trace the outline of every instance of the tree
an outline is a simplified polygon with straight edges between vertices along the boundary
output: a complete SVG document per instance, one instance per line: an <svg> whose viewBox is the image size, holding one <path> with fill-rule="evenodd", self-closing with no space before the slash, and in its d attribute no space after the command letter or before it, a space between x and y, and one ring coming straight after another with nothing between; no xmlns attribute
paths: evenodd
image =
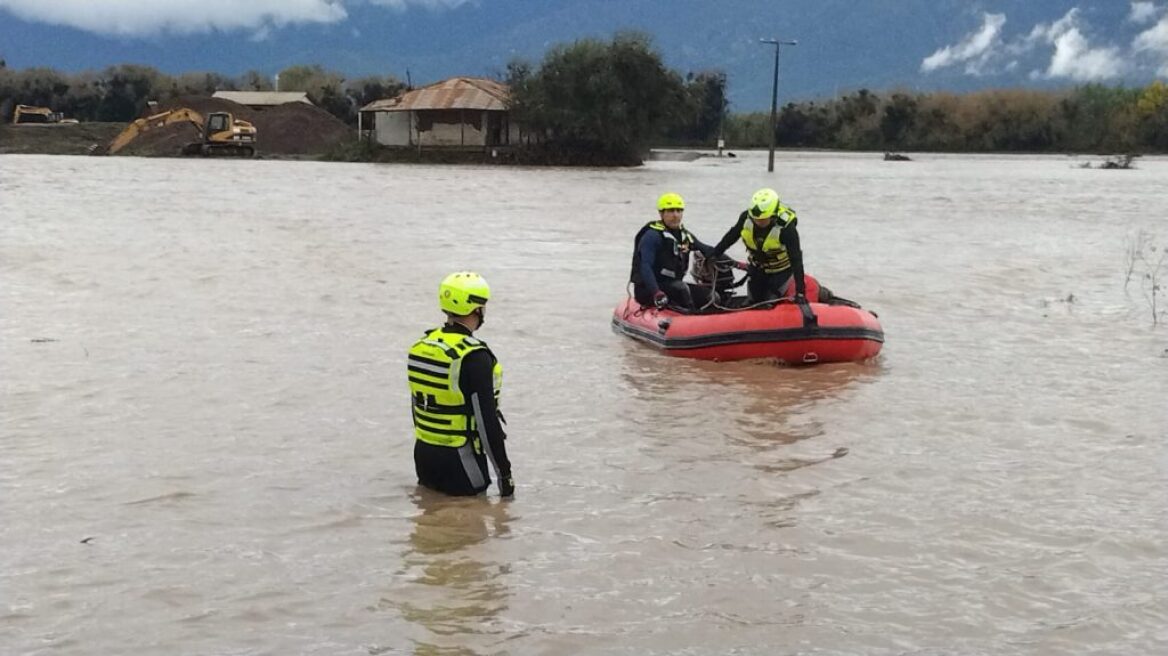
<svg viewBox="0 0 1168 656"><path fill-rule="evenodd" d="M684 87L680 75L667 69L646 34L622 31L609 42L587 39L555 47L546 55L537 71L524 62L512 62L508 67L508 82L511 88L511 108L517 121L529 129L548 145L565 153L585 154L612 162L631 163L640 161L640 151L649 141L663 132L684 97Z"/></svg>
<svg viewBox="0 0 1168 656"><path fill-rule="evenodd" d="M230 91L237 90L236 81L221 74L210 72L191 72L181 74L176 78L172 78L168 89L163 93L158 94L163 98L189 96L212 96L216 91L225 90Z"/></svg>
<svg viewBox="0 0 1168 656"><path fill-rule="evenodd" d="M1057 104L1055 97L1048 93L1018 89L982 91L969 95L965 101L973 103L976 116L967 134L967 142L978 151L1042 151L1050 149L1055 142L1055 131L1052 120Z"/></svg>
<svg viewBox="0 0 1168 656"><path fill-rule="evenodd" d="M278 73L279 91L305 91L312 102L347 123L355 123L356 111L351 100L345 93L343 86L345 79L341 73L329 71L318 65L305 66L299 65L286 68Z"/></svg>
<svg viewBox="0 0 1168 656"><path fill-rule="evenodd" d="M1142 90L1136 102L1135 113L1138 118L1140 131L1140 141L1160 150L1168 150L1168 85L1157 79Z"/></svg>
<svg viewBox="0 0 1168 656"><path fill-rule="evenodd" d="M776 122L776 143L785 147L827 147L834 146L831 113L828 109L812 102L806 105L791 103L784 105L779 112ZM769 114L767 119L767 129L763 134L764 143L769 143Z"/></svg>
<svg viewBox="0 0 1168 656"><path fill-rule="evenodd" d="M850 148L875 148L881 143L879 106L881 102L880 98L866 89L861 89L853 95L844 96L834 103L835 117L834 125L830 128L833 141L837 147Z"/></svg>
<svg viewBox="0 0 1168 656"><path fill-rule="evenodd" d="M274 88L272 81L266 76L255 70L249 70L242 75L236 80L235 85L240 91L272 91Z"/></svg>
<svg viewBox="0 0 1168 656"><path fill-rule="evenodd" d="M65 76L50 68L38 67L16 72L14 76L14 91L17 98L18 104L22 104L51 107L55 108L59 102L69 90L69 81Z"/></svg>
<svg viewBox="0 0 1168 656"><path fill-rule="evenodd" d="M70 82L70 87L61 104L57 109L69 117L87 121L96 120L97 112L101 102L102 92L101 81L97 72L87 71L74 76Z"/></svg>
<svg viewBox="0 0 1168 656"><path fill-rule="evenodd" d="M352 103L358 109L376 100L394 98L406 90L406 85L392 75L383 77L377 76L369 76L350 81L345 86L345 93Z"/></svg>
<svg viewBox="0 0 1168 656"><path fill-rule="evenodd" d="M136 65L119 65L107 68L99 76L96 83L101 97L95 111L97 120L102 121L127 122L137 117L145 110L148 100L157 98L160 90L168 90L171 79L152 67Z"/></svg>
<svg viewBox="0 0 1168 656"><path fill-rule="evenodd" d="M709 143L718 137L721 132L728 105L725 94L727 82L726 73L719 71L706 71L695 74L690 73L687 77L680 104L675 108L675 115L671 117L668 132L669 136L675 139L695 143Z"/></svg>
<svg viewBox="0 0 1168 656"><path fill-rule="evenodd" d="M885 147L903 150L906 140L916 126L919 109L917 98L901 93L894 93L889 102L884 105L880 121L880 130Z"/></svg>
<svg viewBox="0 0 1168 656"><path fill-rule="evenodd" d="M1062 147L1067 150L1094 151L1115 149L1121 140L1119 133L1123 129L1115 123L1124 107L1135 104L1140 91L1127 90L1121 87L1113 88L1098 84L1088 84L1075 89L1058 104L1059 119L1064 123L1067 137Z"/></svg>

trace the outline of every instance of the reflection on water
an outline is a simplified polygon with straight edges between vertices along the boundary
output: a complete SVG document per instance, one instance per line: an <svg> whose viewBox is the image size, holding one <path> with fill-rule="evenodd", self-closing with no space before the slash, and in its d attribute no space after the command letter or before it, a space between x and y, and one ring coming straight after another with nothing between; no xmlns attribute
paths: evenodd
<svg viewBox="0 0 1168 656"><path fill-rule="evenodd" d="M615 336L621 343L619 379L629 395L623 413L635 419L626 426L645 456L633 471L660 479L640 479L635 486L647 490L629 500L632 504L652 506L667 514L684 515L694 502L717 508L731 515L736 523L756 523L766 531L797 526L800 505L820 495L819 487L806 484L792 488L782 481L794 471L846 457L855 435L833 433L834 414L863 388L880 380L886 371L879 361L800 367L783 366L770 361L710 362L669 357L641 344ZM687 533L675 542L681 549L751 551L758 548L749 531L709 543ZM728 478L724 474L745 468L755 473ZM723 531L722 525L705 530L707 539ZM645 462L661 462L660 471L647 468Z"/></svg>
<svg viewBox="0 0 1168 656"><path fill-rule="evenodd" d="M881 361L821 365L813 367L791 367L768 361L712 362L673 358L631 341L623 351L621 378L634 395L634 401L647 406L657 424L675 424L678 417L695 413L718 417L724 422L720 428L730 443L759 451L770 451L802 441L826 435L825 419L830 419L832 410L857 387L878 380L884 371ZM656 399L673 399L673 404L649 404ZM822 418L817 412L822 407Z"/></svg>
<svg viewBox="0 0 1168 656"><path fill-rule="evenodd" d="M413 584L406 597L394 604L404 619L426 629L435 639L415 639L415 654L460 656L479 653L466 647L460 637L492 633L490 622L507 608L508 590L504 583L509 565L492 561L475 548L489 539L509 535L511 518L509 512L510 503L482 497L460 498L447 497L420 487L410 498L420 512L413 519L413 527L403 559L406 569L413 572Z"/></svg>

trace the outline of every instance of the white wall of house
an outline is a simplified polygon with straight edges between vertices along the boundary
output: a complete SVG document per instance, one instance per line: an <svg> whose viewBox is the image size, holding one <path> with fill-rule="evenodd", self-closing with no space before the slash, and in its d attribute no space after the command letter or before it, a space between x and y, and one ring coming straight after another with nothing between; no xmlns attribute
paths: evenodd
<svg viewBox="0 0 1168 656"><path fill-rule="evenodd" d="M412 129L412 112L389 112L382 111L374 113L375 119L374 128L377 142L383 145L392 146L407 146L412 145L411 135Z"/></svg>
<svg viewBox="0 0 1168 656"><path fill-rule="evenodd" d="M468 111L458 115L451 112L444 118L451 119L460 115L462 122L448 122L439 120L419 121L418 113L413 111L375 112L374 126L377 142L385 146L458 147L484 147L487 141L488 112ZM506 119L506 134L502 136L504 143L517 144L520 138L519 126ZM419 130L419 123L423 124L429 129Z"/></svg>
<svg viewBox="0 0 1168 656"><path fill-rule="evenodd" d="M423 130L419 129L423 122L416 115L414 120L415 132L415 143L423 147L458 146L483 146L486 142L486 135L482 128L484 121L483 112L467 111L459 113L453 112L445 113L449 119L455 116L460 116L462 122L429 121L427 126L429 129Z"/></svg>

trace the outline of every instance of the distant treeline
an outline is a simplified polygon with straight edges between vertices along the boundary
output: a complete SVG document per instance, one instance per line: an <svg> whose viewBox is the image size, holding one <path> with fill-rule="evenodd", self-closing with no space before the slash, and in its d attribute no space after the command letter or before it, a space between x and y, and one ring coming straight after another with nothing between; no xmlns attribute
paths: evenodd
<svg viewBox="0 0 1168 656"><path fill-rule="evenodd" d="M1168 152L1168 86L1157 80L1144 88L1118 88L1092 84L1064 91L992 90L964 94L895 92L882 96L864 89L826 102L788 103L778 115L776 137L778 145L786 147L862 150L897 150L963 152ZM726 124L726 141L738 147L761 147L769 144L770 112L729 115Z"/></svg>
<svg viewBox="0 0 1168 656"><path fill-rule="evenodd" d="M0 64L0 120L10 122L15 104L43 106L80 121L128 122L142 115L147 109L148 101L164 101L185 96L210 96L216 91L274 91L273 80L252 70L236 78L210 72L200 72L171 76L148 66L126 64L75 74L64 74L50 68L8 69ZM347 81L342 74L313 65L288 67L278 74L280 91L305 91L313 102L347 123L355 124L359 107L377 99L397 96L407 86L393 76L369 76Z"/></svg>
<svg viewBox="0 0 1168 656"><path fill-rule="evenodd" d="M650 145L713 146L721 135L731 148L766 147L770 141L770 112L728 113L725 74L717 70L683 74L666 67L647 34L621 31L610 40L585 39L552 47L538 66L518 59L510 63L504 76L511 88L513 121L524 128L527 161L615 164L636 163ZM859 91L831 100L785 104L778 115L776 139L780 147L963 152L1168 152L1168 86L1158 80L1140 89L1091 84L1063 91L995 90L963 94ZM149 100L163 101L189 95L208 96L217 90L273 90L272 80L254 70L236 78L213 73L188 73L173 77L148 66L124 65L70 75L47 68L8 70L0 59L0 120L9 121L15 104L46 106L79 120L126 122L143 114ZM355 124L359 108L376 99L395 97L408 87L392 75L346 80L342 74L314 65L289 67L278 74L280 91L305 91L313 102L349 124Z"/></svg>
<svg viewBox="0 0 1168 656"><path fill-rule="evenodd" d="M512 84L514 120L525 128L525 161L609 164L637 163L646 146L666 140L704 145L716 138L726 110L726 76L719 71L684 75L666 68L648 36L638 33L619 33L610 41L584 40L551 49L539 68L518 60L509 65L506 80ZM49 68L6 69L0 61L0 121L10 121L15 104L43 106L82 121L127 122L145 114L150 100L162 102L186 96L209 96L218 90L273 91L273 80L253 70L236 78L209 72L172 76L145 65L122 65L76 74L65 74ZM305 91L313 102L347 123L356 124L359 108L374 100L395 97L408 87L394 76L373 76L347 81L342 74L314 65L289 67L278 74L279 91Z"/></svg>

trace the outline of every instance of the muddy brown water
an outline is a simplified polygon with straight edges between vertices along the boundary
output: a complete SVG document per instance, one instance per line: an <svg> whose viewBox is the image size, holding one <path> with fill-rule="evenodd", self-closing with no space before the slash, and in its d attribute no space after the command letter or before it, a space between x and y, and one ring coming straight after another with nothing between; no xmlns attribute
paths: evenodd
<svg viewBox="0 0 1168 656"><path fill-rule="evenodd" d="M1167 160L1144 158L1133 171L1083 170L1075 158L922 156L892 164L875 155L779 153L776 175L765 174L765 152L735 158L653 163L639 169L579 170L25 156L0 156L0 652L7 654L1154 654L1168 647L1168 332L1153 327L1137 280L1124 289L1126 244L1141 229L1168 240ZM773 183L800 215L808 269L836 291L879 312L888 342L874 362L795 369L754 362L716 364L670 359L610 331L610 310L623 297L633 234L666 189L686 196L688 226L714 242L756 187ZM413 339L437 321L436 284L445 273L466 267L483 272L495 292L482 332L507 368L504 398L518 490L515 501L438 499L414 486L403 354Z"/></svg>

